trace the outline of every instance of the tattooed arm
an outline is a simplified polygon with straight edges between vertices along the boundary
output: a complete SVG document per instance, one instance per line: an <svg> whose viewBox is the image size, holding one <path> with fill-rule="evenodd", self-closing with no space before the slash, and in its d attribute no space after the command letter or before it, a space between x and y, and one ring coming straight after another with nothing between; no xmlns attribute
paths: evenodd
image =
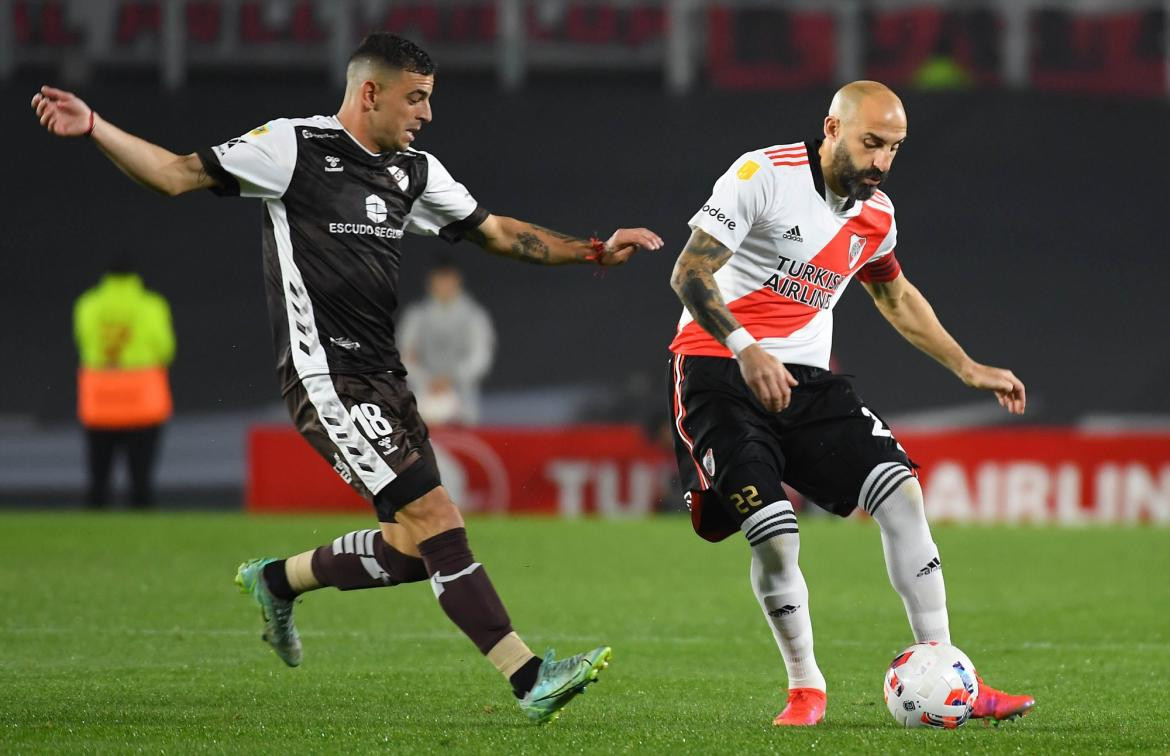
<svg viewBox="0 0 1170 756"><path fill-rule="evenodd" d="M603 265L616 265L624 263L640 247L653 250L659 249L663 243L657 235L646 229L618 229L604 244L604 249L598 261L591 242L537 225L505 216L489 215L479 227L465 233L465 237L490 252L529 263L550 265L599 261Z"/></svg>
<svg viewBox="0 0 1170 756"><path fill-rule="evenodd" d="M721 343L725 343L729 335L742 327L726 306L713 274L726 263L733 253L716 239L699 228L695 228L688 242L676 262L671 278L671 286L697 323ZM798 384L781 363L762 349L758 344L752 344L738 352L737 361L746 383L768 411L777 412L787 407L791 399L791 389Z"/></svg>
<svg viewBox="0 0 1170 756"><path fill-rule="evenodd" d="M671 278L671 286L697 323L722 344L731 332L741 327L725 304L714 278L714 273L726 263L733 253L716 239L700 229L695 229L675 264Z"/></svg>
<svg viewBox="0 0 1170 756"><path fill-rule="evenodd" d="M68 137L90 135L111 161L128 176L144 186L162 194L172 196L217 185L216 180L208 175L199 157L194 153L181 156L126 132L101 118L82 100L69 92L45 86L32 98L32 106L42 126L55 136Z"/></svg>

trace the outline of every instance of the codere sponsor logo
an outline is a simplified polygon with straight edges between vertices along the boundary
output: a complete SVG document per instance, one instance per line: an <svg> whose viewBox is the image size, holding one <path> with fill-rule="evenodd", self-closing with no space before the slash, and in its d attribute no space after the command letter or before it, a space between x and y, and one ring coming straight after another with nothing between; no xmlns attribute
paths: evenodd
<svg viewBox="0 0 1170 756"><path fill-rule="evenodd" d="M701 208L701 212L705 213L714 218L719 222L725 225L731 230L736 229L736 222L729 216L724 213L721 208L713 208L710 204L706 204Z"/></svg>

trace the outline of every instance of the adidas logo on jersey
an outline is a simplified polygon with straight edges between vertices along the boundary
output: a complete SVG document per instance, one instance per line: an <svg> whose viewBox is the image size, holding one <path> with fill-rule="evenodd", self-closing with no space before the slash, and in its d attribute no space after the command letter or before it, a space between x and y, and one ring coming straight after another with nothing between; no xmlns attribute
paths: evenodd
<svg viewBox="0 0 1170 756"><path fill-rule="evenodd" d="M782 239L798 242L804 242L798 225L791 228L782 235Z"/></svg>

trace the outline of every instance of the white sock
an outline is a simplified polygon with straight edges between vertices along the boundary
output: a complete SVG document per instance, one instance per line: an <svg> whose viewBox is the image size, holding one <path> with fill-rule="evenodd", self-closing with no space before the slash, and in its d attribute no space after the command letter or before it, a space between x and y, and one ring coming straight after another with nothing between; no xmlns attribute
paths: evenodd
<svg viewBox="0 0 1170 756"><path fill-rule="evenodd" d="M911 628L916 642L936 641L950 643L945 587L938 550L932 539L925 514L921 487L908 468L899 463L883 463L871 472L861 490L861 505L879 523L886 565L891 583L903 600Z"/></svg>
<svg viewBox="0 0 1170 756"><path fill-rule="evenodd" d="M798 565L799 537L795 515L789 502L781 501L763 507L740 526L752 547L751 574L752 588L770 626L785 663L789 688L814 688L824 691L827 683L816 663L813 647L813 633L808 604L808 588Z"/></svg>

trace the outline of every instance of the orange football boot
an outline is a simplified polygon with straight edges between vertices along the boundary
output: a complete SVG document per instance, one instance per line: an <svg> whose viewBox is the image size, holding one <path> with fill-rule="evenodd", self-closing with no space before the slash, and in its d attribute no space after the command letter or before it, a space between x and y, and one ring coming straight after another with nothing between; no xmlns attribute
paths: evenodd
<svg viewBox="0 0 1170 756"><path fill-rule="evenodd" d="M970 717L988 719L997 722L1023 716L1029 712L1035 705L1035 700L1032 696L1008 694L987 685L982 678L978 676L979 692Z"/></svg>
<svg viewBox="0 0 1170 756"><path fill-rule="evenodd" d="M827 702L825 691L813 688L797 688L788 690L788 699L787 706L773 721L774 726L811 726L816 725L824 721Z"/></svg>

